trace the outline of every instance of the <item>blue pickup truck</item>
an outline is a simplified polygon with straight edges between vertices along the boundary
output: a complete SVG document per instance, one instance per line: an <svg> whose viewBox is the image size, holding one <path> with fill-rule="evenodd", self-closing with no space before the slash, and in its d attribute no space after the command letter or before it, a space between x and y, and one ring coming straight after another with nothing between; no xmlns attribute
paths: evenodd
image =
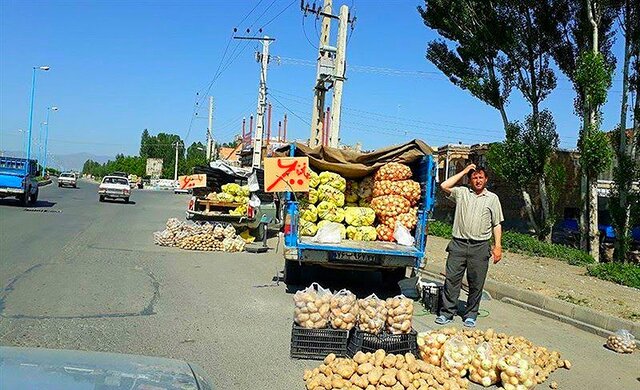
<svg viewBox="0 0 640 390"><path fill-rule="evenodd" d="M296 285L300 283L309 265L317 265L328 268L381 271L383 283L392 287L405 277L407 267L419 268L422 264L425 252L428 218L434 207L436 183L436 164L428 146L419 140L415 140L407 144L368 153L359 153L322 147L312 149L300 144L291 145L289 156L309 156L309 164L314 171L339 170L339 164L350 165L343 171L351 173L351 179L360 179L373 173L383 163L393 161L403 162L411 168L414 180L420 182L422 195L418 203L418 220L414 235L415 242L414 246L403 246L394 242L342 240L339 244L314 243L313 237L299 235L298 229L300 217L299 205L292 193L285 193L284 242L284 283ZM358 170L363 173L363 177L357 177Z"/></svg>
<svg viewBox="0 0 640 390"><path fill-rule="evenodd" d="M20 202L24 206L35 203L38 197L38 184L36 180L38 173L37 160L28 160L23 158L7 157L0 157L0 198L11 197L16 197Z"/></svg>

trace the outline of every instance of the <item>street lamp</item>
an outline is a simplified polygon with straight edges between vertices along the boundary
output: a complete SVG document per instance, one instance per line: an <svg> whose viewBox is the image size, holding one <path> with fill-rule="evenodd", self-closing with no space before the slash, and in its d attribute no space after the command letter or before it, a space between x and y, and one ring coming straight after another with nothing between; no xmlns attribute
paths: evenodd
<svg viewBox="0 0 640 390"><path fill-rule="evenodd" d="M51 111L58 111L58 107L56 106L52 106L47 108L47 113L45 125L45 132L44 153L43 174L44 175L46 175L47 161L47 147L48 143L49 125L49 115Z"/></svg>
<svg viewBox="0 0 640 390"><path fill-rule="evenodd" d="M32 82L31 92L29 122L28 134L27 147L27 160L29 160L31 156L31 140L32 134L33 114L34 104L35 88L36 74L36 70L48 71L51 68L48 66L41 66L37 67L33 67Z"/></svg>

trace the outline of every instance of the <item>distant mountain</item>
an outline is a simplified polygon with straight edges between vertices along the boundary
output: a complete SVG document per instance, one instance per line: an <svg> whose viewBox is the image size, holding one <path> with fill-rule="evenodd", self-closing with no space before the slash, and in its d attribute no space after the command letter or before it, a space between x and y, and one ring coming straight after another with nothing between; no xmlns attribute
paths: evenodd
<svg viewBox="0 0 640 390"><path fill-rule="evenodd" d="M114 159L114 156L96 155L82 152L80 153L53 155L48 162L48 165L56 169L73 170L80 171L86 161L90 159L100 163L105 163L110 159ZM0 151L0 155L22 157L24 152L18 151Z"/></svg>

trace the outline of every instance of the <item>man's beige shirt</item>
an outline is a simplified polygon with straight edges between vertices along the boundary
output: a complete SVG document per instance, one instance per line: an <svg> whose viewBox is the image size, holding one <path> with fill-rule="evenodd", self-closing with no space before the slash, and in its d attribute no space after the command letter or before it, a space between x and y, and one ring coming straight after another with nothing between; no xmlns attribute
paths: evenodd
<svg viewBox="0 0 640 390"><path fill-rule="evenodd" d="M480 241L489 240L492 235L492 228L496 226L504 221L501 205L497 195L485 189L482 193L478 195L470 188L463 186L459 186L451 189L451 193L449 199L453 200L456 204L452 234L454 238L467 239Z"/></svg>

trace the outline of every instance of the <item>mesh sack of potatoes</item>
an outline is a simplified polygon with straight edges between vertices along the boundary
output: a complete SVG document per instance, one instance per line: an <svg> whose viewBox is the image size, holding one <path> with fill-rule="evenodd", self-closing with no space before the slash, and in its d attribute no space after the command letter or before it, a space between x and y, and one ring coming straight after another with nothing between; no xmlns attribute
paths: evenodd
<svg viewBox="0 0 640 390"><path fill-rule="evenodd" d="M347 180L346 184L345 195L345 202L350 203L357 203L359 198L358 193L358 187L359 183L357 181L351 180Z"/></svg>
<svg viewBox="0 0 640 390"><path fill-rule="evenodd" d="M396 221L399 222L408 229L411 230L415 228L417 224L418 220L417 215L417 208L410 208L409 212L400 214L396 216L388 217L381 219L381 223L387 226L392 229L396 228L395 227Z"/></svg>
<svg viewBox="0 0 640 390"><path fill-rule="evenodd" d="M485 387L488 387L498 382L499 376L499 372L497 368L498 358L499 358L489 342L482 342L477 346L469 367L469 377L470 381L480 384Z"/></svg>
<svg viewBox="0 0 640 390"><path fill-rule="evenodd" d="M344 206L345 201L345 197L344 193L337 189L327 184L321 184L318 188L317 193L318 191L318 199L321 201L327 201L334 204L338 207Z"/></svg>
<svg viewBox="0 0 640 390"><path fill-rule="evenodd" d="M373 226L375 219L375 212L372 208L362 207L345 207L345 222L349 225L357 227L362 226Z"/></svg>
<svg viewBox="0 0 640 390"><path fill-rule="evenodd" d="M213 237L220 240L224 238L224 232L225 226L221 224L217 223L213 225L212 235L215 236Z"/></svg>
<svg viewBox="0 0 640 390"><path fill-rule="evenodd" d="M309 169L308 172L310 176L309 179L309 184L310 188L316 188L319 186L320 182L319 175L315 172Z"/></svg>
<svg viewBox="0 0 640 390"><path fill-rule="evenodd" d="M300 216L301 220L303 220L311 222L316 222L318 218L317 208L312 204L308 204L308 205L301 209L300 212Z"/></svg>
<svg viewBox="0 0 640 390"><path fill-rule="evenodd" d="M314 329L318 329L327 327L331 315L330 306L332 295L330 290L322 288L319 284L314 282L308 287L295 293L293 298L295 306L294 313L294 319L295 323L305 328Z"/></svg>
<svg viewBox="0 0 640 390"><path fill-rule="evenodd" d="M456 329L450 328L444 328L437 331L432 331L418 334L417 343L419 349L420 357L427 362L436 366L440 366L442 357L444 352L444 345L451 335L457 333Z"/></svg>
<svg viewBox="0 0 640 390"><path fill-rule="evenodd" d="M414 309L413 306L413 300L407 298L403 295L399 295L386 300L387 317L386 322L388 331L394 334L403 334L410 333L412 329L412 322Z"/></svg>
<svg viewBox="0 0 640 390"><path fill-rule="evenodd" d="M410 168L406 165L399 163L392 162L384 165L378 170L374 176L374 180L379 181L386 180L397 181L409 179L413 176Z"/></svg>
<svg viewBox="0 0 640 390"><path fill-rule="evenodd" d="M166 230L155 232L153 233L154 243L155 244L161 246L174 246L175 244L174 240L174 236L169 230L165 229Z"/></svg>
<svg viewBox="0 0 640 390"><path fill-rule="evenodd" d="M223 251L228 252L240 252L244 250L246 242L240 237L227 237L222 241Z"/></svg>
<svg viewBox="0 0 640 390"><path fill-rule="evenodd" d="M527 355L519 352L505 354L499 359L497 366L500 371L500 376L502 387L506 390L527 390L532 389L536 386L535 371L532 361Z"/></svg>
<svg viewBox="0 0 640 390"><path fill-rule="evenodd" d="M473 356L473 352L471 348L464 337L460 335L455 335L445 342L443 349L443 354L441 363L441 367L445 369L455 376L464 377L467 373L468 368Z"/></svg>
<svg viewBox="0 0 640 390"><path fill-rule="evenodd" d="M355 326L358 314L358 305L356 296L348 290L342 289L334 294L331 299L330 304L331 313L330 318L332 328L337 329L350 330Z"/></svg>
<svg viewBox="0 0 640 390"><path fill-rule="evenodd" d="M415 205L421 197L421 188L418 182L411 180L394 181L388 180L374 181L373 197L377 197L387 195L397 195L405 197L406 199L410 201L411 205Z"/></svg>
<svg viewBox="0 0 640 390"><path fill-rule="evenodd" d="M381 224L376 227L377 237L378 240L383 241L391 242L395 241L395 239L393 235L394 233L394 229L386 225L382 224Z"/></svg>
<svg viewBox="0 0 640 390"><path fill-rule="evenodd" d="M336 357L333 353L326 356L322 363L317 367L305 370L303 376L307 390L349 389L372 390L378 389L409 390L425 389L430 390L456 390L467 389L469 383L466 379L453 377L439 367L435 367L419 359L410 353L402 354L387 354L382 348L374 352L356 352L352 359Z"/></svg>
<svg viewBox="0 0 640 390"><path fill-rule="evenodd" d="M371 294L371 295L363 299L358 300L359 311L358 326L360 330L368 333L375 334L382 332L385 326L387 317L387 310L385 301L378 298L375 294Z"/></svg>
<svg viewBox="0 0 640 390"><path fill-rule="evenodd" d="M401 214L409 212L410 208L410 202L402 196L396 195L387 195L378 197L372 199L371 203L371 207L375 212L377 217L384 218L393 217Z"/></svg>
<svg viewBox="0 0 640 390"><path fill-rule="evenodd" d="M223 233L223 237L226 238L234 238L236 235L236 229L231 224L227 224L224 228Z"/></svg>

